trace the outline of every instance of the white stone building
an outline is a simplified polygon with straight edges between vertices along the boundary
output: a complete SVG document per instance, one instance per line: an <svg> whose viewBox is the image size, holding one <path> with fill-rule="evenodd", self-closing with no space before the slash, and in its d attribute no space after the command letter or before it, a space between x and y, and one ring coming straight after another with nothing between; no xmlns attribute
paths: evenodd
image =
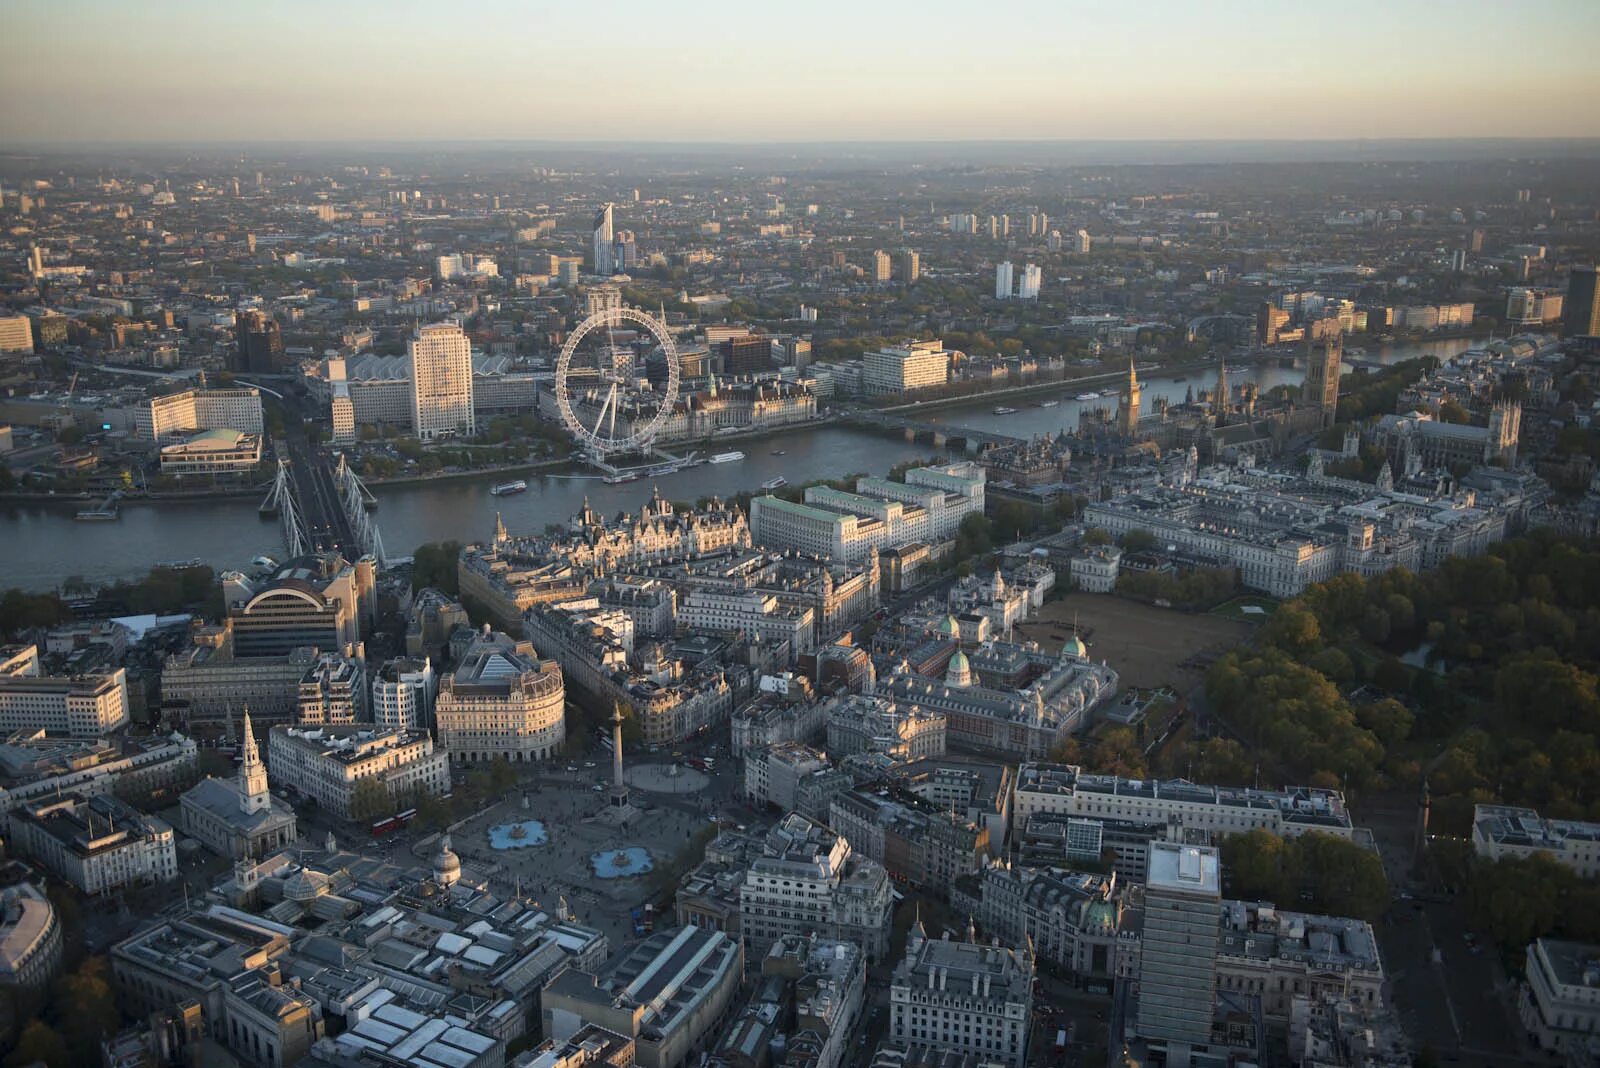
<svg viewBox="0 0 1600 1068"><path fill-rule="evenodd" d="M771 645L788 643L791 659L813 651L815 642L814 614L810 608L798 608L781 605L776 595L755 591L724 591L696 588L681 601L678 611L678 622L691 631L702 631L714 634L744 633Z"/></svg>
<svg viewBox="0 0 1600 1068"><path fill-rule="evenodd" d="M101 894L129 886L169 881L177 877L177 861L173 829L161 819L141 814L113 797L104 796L87 799L69 793L60 797L25 805L11 815L12 839L20 851L87 894Z"/></svg>
<svg viewBox="0 0 1600 1068"><path fill-rule="evenodd" d="M212 429L229 429L243 434L262 435L265 429L259 389L253 387L216 389L190 389L149 399L135 410L135 435L145 441L162 444L197 431Z"/></svg>
<svg viewBox="0 0 1600 1068"><path fill-rule="evenodd" d="M62 955L62 926L48 897L31 883L24 882L0 891L0 987L42 988L48 984L59 968Z"/></svg>
<svg viewBox="0 0 1600 1068"><path fill-rule="evenodd" d="M297 817L292 807L271 795L266 768L260 756L248 712L243 717L241 760L236 779L206 778L184 793L181 799L181 819L183 830L217 855L234 859L260 857L286 846L297 838Z"/></svg>
<svg viewBox="0 0 1600 1068"><path fill-rule="evenodd" d="M1084 773L1079 766L1024 762L1019 769L1015 797L1015 819L1020 827L1035 813L1055 813L1073 817L1161 824L1172 818L1180 819L1184 829L1211 834L1241 834L1260 828L1287 838L1314 830L1349 838L1355 833L1341 792L1322 788L1299 787L1271 790L1203 785L1180 780L1132 780L1116 776Z"/></svg>
<svg viewBox="0 0 1600 1068"><path fill-rule="evenodd" d="M373 676L371 690L372 721L378 727L405 730L429 730L433 723L433 708L438 682L428 657L418 658L397 658L384 663Z"/></svg>
<svg viewBox="0 0 1600 1068"><path fill-rule="evenodd" d="M1507 857L1525 857L1541 853L1570 868L1581 878L1600 878L1600 823L1569 820L1544 819L1534 809L1500 805L1480 804L1475 806L1472 836L1475 853L1487 860L1497 860Z"/></svg>
<svg viewBox="0 0 1600 1068"><path fill-rule="evenodd" d="M1519 999L1519 1014L1525 1027L1544 1051L1567 1056L1569 1065L1591 1063L1600 1043L1600 946L1540 937L1526 948L1526 980Z"/></svg>
<svg viewBox="0 0 1600 1068"><path fill-rule="evenodd" d="M978 1058L977 1063L1022 1068L1028 1058L1028 1036L1032 1023L1034 964L1032 955L995 944L927 938L919 918L910 929L905 954L891 980L888 1037L899 1044L922 1045Z"/></svg>
<svg viewBox="0 0 1600 1068"><path fill-rule="evenodd" d="M307 728L277 726L269 734L269 759L277 784L316 799L320 807L344 819L365 817L352 814L352 803L362 782L378 782L384 786L390 805L411 804L420 796L436 796L449 792L451 781L448 757L426 730L372 729L358 726Z"/></svg>
<svg viewBox="0 0 1600 1068"><path fill-rule="evenodd" d="M797 813L790 813L767 836L762 856L751 862L740 892L740 930L753 951L764 953L777 940L788 935L814 932L859 943L872 959L880 959L887 950L892 903L888 877L881 864L852 854L850 843L824 826Z"/></svg>
<svg viewBox="0 0 1600 1068"><path fill-rule="evenodd" d="M125 669L119 668L107 673L76 676L46 676L39 674L36 657L16 673L0 674L0 736L20 730L36 730L85 738L100 737L126 726L129 712Z"/></svg>
<svg viewBox="0 0 1600 1068"><path fill-rule="evenodd" d="M744 754L744 776L745 792L751 804L759 808L769 804L787 812L797 809L796 796L800 781L808 776L831 767L827 755L800 743L789 743L752 749Z"/></svg>
<svg viewBox="0 0 1600 1068"><path fill-rule="evenodd" d="M486 625L483 634L468 648L455 672L442 678L435 704L436 735L452 761L478 764L502 757L516 764L551 759L558 755L566 739L564 707L565 689L561 667L553 660L539 660L531 643L490 631Z"/></svg>

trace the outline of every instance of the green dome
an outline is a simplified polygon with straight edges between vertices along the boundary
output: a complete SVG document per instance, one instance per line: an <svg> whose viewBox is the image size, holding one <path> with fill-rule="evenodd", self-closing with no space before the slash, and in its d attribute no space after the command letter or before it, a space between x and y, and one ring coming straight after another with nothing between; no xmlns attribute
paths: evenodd
<svg viewBox="0 0 1600 1068"><path fill-rule="evenodd" d="M1080 659L1086 659L1088 655L1087 646L1075 632L1063 644L1061 656L1066 657L1072 657Z"/></svg>
<svg viewBox="0 0 1600 1068"><path fill-rule="evenodd" d="M944 636L959 637L959 624L953 615L947 615L940 623L937 629L937 633Z"/></svg>

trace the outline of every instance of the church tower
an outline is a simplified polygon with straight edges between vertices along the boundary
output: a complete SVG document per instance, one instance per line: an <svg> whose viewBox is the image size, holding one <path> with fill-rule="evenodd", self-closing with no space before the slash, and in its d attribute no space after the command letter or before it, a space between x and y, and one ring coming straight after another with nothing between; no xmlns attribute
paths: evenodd
<svg viewBox="0 0 1600 1068"><path fill-rule="evenodd" d="M238 774L240 810L247 815L270 810L271 802L266 769L259 754L248 711L243 716L241 752L242 759Z"/></svg>
<svg viewBox="0 0 1600 1068"><path fill-rule="evenodd" d="M1119 430L1124 437L1134 437L1139 423L1141 390L1132 358L1130 358L1127 382L1122 393L1119 414Z"/></svg>

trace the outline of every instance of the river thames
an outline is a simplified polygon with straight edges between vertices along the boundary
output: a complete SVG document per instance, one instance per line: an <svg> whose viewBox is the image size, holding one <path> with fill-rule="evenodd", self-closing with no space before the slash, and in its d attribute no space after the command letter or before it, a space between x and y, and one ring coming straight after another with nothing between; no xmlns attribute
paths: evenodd
<svg viewBox="0 0 1600 1068"><path fill-rule="evenodd" d="M527 493L495 498L487 489L506 475L441 479L373 488L380 504L375 514L389 556L409 555L421 544L452 539L465 542L488 539L499 511L512 533L542 530L548 524L566 522L586 497L605 514L638 509L656 487L667 498L688 502L707 495L729 496L781 475L793 484L861 472L881 474L897 463L931 456L933 446L838 426L806 427L727 445L746 454L744 461L693 468L650 481L608 486L596 478L529 474ZM118 522L76 522L72 512L82 504L13 504L0 507L0 533L6 563L0 588L57 589L73 575L92 583L140 577L158 562L198 559L220 570L245 567L257 554L281 558L285 552L277 522L260 519L254 498L231 498L181 503L136 503L125 506ZM1090 387L1066 383L1059 391L1011 401L981 400L925 413L925 421L975 427L1025 437L1075 428L1081 408L1116 407L1116 396L1081 402L1072 398ZM1215 367L1182 376L1155 375L1143 380L1146 411L1158 397L1180 403L1190 388L1199 394L1216 382ZM1467 339L1369 348L1366 359L1390 363L1422 354L1448 359L1473 344ZM1231 382L1256 381L1263 389L1301 382L1304 370L1266 362L1229 369ZM1019 409L1014 415L994 415L993 409L1004 402ZM1048 398L1060 400L1053 408L1036 407Z"/></svg>

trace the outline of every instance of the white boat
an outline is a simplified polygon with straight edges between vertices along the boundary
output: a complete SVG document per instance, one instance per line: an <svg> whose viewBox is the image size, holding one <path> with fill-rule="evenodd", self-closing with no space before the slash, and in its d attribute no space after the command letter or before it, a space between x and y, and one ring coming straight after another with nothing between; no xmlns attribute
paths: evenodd
<svg viewBox="0 0 1600 1068"><path fill-rule="evenodd" d="M1119 391L1116 389L1104 389L1099 392L1099 397L1110 397L1117 396Z"/></svg>
<svg viewBox="0 0 1600 1068"><path fill-rule="evenodd" d="M781 475L761 483L761 488L768 490L772 490L784 487L788 484L786 478Z"/></svg>
<svg viewBox="0 0 1600 1068"><path fill-rule="evenodd" d="M710 463L715 464L722 464L741 460L745 458L745 454L741 451L736 450L713 455L710 459Z"/></svg>
<svg viewBox="0 0 1600 1068"><path fill-rule="evenodd" d="M1096 392L1088 392L1077 395L1075 399L1078 401L1083 402L1095 400L1099 398L1099 394Z"/></svg>
<svg viewBox="0 0 1600 1068"><path fill-rule="evenodd" d="M1041 403L1040 408L1051 408L1056 406L1060 403L1059 400L1052 399Z"/></svg>
<svg viewBox="0 0 1600 1068"><path fill-rule="evenodd" d="M1003 406L993 408L993 415L1008 415L1017 413L1017 409Z"/></svg>
<svg viewBox="0 0 1600 1068"><path fill-rule="evenodd" d="M495 496L509 495L524 492L529 488L525 480L516 480L510 482L498 484L491 488L490 493Z"/></svg>

